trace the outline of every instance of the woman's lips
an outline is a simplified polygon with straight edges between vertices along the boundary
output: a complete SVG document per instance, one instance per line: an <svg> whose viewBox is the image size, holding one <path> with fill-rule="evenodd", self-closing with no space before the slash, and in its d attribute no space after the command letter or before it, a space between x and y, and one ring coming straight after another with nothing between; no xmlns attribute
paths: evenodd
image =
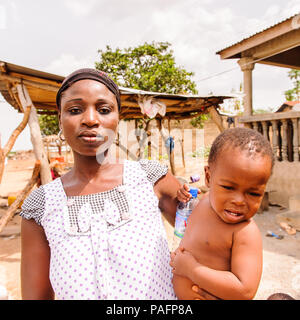
<svg viewBox="0 0 300 320"><path fill-rule="evenodd" d="M90 143L95 143L102 142L104 141L104 137L100 135L94 136L82 135L78 137L85 142Z"/></svg>

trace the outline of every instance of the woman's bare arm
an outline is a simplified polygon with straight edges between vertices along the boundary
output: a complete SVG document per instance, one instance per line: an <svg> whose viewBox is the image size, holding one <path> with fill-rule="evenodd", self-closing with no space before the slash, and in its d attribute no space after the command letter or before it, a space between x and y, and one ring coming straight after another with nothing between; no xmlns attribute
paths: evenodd
<svg viewBox="0 0 300 320"><path fill-rule="evenodd" d="M27 220L22 218L21 229L21 282L22 300L54 300L54 293L49 278L50 252L50 248L43 229L33 219Z"/></svg>
<svg viewBox="0 0 300 320"><path fill-rule="evenodd" d="M180 182L169 172L157 181L154 186L154 191L157 196L159 200L159 206L168 222L169 222L173 227L175 223L176 209L178 203L177 196L177 192L181 186Z"/></svg>

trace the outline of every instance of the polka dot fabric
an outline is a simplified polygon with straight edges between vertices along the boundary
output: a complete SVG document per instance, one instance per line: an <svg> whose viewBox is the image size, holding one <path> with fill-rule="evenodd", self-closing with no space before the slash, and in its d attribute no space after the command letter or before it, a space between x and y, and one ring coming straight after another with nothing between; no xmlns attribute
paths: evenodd
<svg viewBox="0 0 300 320"><path fill-rule="evenodd" d="M45 202L45 212L41 221L51 249L50 272L50 280L57 299L87 299L133 300L141 299L153 300L176 299L171 282L172 274L169 264L170 256L165 231L158 206L158 200L153 190L153 183L147 178L147 173L139 162L124 161L123 186L114 188L116 193L120 192L126 199L128 205L121 209L114 201L114 197L110 196L105 199L103 206L97 206L97 197L103 197L103 193L93 194L88 196L66 197L60 178L44 186ZM81 206L75 219L73 206L81 202Z"/></svg>

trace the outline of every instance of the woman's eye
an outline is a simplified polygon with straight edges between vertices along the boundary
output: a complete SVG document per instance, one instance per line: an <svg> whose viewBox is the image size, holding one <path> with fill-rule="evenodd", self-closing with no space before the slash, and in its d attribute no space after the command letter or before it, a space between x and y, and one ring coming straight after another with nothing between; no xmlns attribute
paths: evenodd
<svg viewBox="0 0 300 320"><path fill-rule="evenodd" d="M111 109L110 111L110 108L99 108L98 111L100 114L106 114L110 113Z"/></svg>
<svg viewBox="0 0 300 320"><path fill-rule="evenodd" d="M80 113L80 109L75 107L70 109L69 108L69 112L74 115L75 114L76 114Z"/></svg>

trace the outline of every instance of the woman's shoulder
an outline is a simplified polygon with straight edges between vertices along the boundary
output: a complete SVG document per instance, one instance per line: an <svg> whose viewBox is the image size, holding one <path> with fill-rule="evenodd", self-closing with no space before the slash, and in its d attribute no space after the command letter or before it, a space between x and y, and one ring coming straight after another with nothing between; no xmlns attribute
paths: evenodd
<svg viewBox="0 0 300 320"><path fill-rule="evenodd" d="M20 216L26 219L34 219L40 226L41 220L45 212L46 204L46 198L51 198L52 193L62 194L60 177L54 180L33 190L25 199L21 208Z"/></svg>
<svg viewBox="0 0 300 320"><path fill-rule="evenodd" d="M34 219L39 225L45 209L45 190L43 185L31 192L27 198L24 201L21 208L20 216L26 219Z"/></svg>
<svg viewBox="0 0 300 320"><path fill-rule="evenodd" d="M138 162L141 168L145 171L148 181L149 181L153 184L162 177L166 175L168 171L168 166L164 164L161 164L158 160L154 160L142 159L138 161Z"/></svg>

